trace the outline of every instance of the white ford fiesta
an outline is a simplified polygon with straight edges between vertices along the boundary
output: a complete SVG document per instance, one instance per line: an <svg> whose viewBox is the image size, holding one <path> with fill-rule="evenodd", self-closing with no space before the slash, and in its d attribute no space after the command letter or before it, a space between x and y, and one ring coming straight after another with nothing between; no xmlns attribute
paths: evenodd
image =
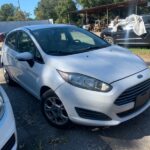
<svg viewBox="0 0 150 150"><path fill-rule="evenodd" d="M98 126L110 126L117 125L138 115L148 108L150 105L150 71L143 60L126 49L118 46L108 44L108 43L95 35L87 31L71 25L38 25L36 26L29 26L16 29L10 32L5 39L2 49L2 58L1 60L3 65L5 78L8 84L13 84L15 80L18 83L36 97L42 101L42 111L49 122L56 127L65 127L72 121L80 124Z"/></svg>
<svg viewBox="0 0 150 150"><path fill-rule="evenodd" d="M10 103L8 98L6 94L2 88L1 86L0 89L0 150L15 150L17 149L17 145L16 130L15 122L14 117Z"/></svg>

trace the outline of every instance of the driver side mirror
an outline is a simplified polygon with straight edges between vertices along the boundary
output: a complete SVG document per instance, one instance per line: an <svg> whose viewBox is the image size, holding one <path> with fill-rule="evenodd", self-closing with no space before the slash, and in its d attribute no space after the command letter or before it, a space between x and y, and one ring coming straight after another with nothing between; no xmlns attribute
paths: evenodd
<svg viewBox="0 0 150 150"><path fill-rule="evenodd" d="M20 61L27 61L31 67L34 65L34 58L33 54L32 54L29 52L22 52L24 53L19 53L16 57L17 60Z"/></svg>

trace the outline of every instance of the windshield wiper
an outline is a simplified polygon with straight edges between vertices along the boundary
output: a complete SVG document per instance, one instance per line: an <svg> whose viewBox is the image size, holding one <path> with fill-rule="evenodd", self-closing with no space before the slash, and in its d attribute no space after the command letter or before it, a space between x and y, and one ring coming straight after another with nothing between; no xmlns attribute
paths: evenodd
<svg viewBox="0 0 150 150"><path fill-rule="evenodd" d="M80 53L87 52L91 50L99 49L104 48L110 46L108 43L107 45L99 46L89 46L85 48L80 49L75 51L59 51L59 50L54 53L50 53L52 54L55 55L61 55L59 56L67 55Z"/></svg>
<svg viewBox="0 0 150 150"><path fill-rule="evenodd" d="M83 49L78 50L78 51L83 52L85 52L91 50L99 49L104 48L109 46L111 45L106 44L108 45L98 46L90 46Z"/></svg>
<svg viewBox="0 0 150 150"><path fill-rule="evenodd" d="M102 47L99 46L90 46L85 49L86 50L98 49Z"/></svg>
<svg viewBox="0 0 150 150"><path fill-rule="evenodd" d="M73 52L62 51L58 51L54 53L49 53L52 55L60 56L72 54Z"/></svg>

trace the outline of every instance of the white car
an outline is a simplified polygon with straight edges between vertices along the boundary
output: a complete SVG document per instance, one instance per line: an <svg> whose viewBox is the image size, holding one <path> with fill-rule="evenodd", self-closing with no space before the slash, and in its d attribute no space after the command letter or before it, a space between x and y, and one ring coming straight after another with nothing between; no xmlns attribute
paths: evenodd
<svg viewBox="0 0 150 150"><path fill-rule="evenodd" d="M33 95L40 100L42 100L42 109L45 116L52 125L58 127L66 127L71 122L87 125L100 126L110 126L117 125L134 117L140 114L150 106L150 71L143 60L126 49L118 46L108 44L108 43L95 35L87 31L71 25L38 25L34 26L29 26L16 29L8 34L4 42L2 49L2 62L7 83L12 84L14 81L18 83Z"/></svg>
<svg viewBox="0 0 150 150"><path fill-rule="evenodd" d="M12 109L8 98L5 92L2 88L1 86L0 88L0 150L16 150L17 148L17 142L16 129L14 117Z"/></svg>

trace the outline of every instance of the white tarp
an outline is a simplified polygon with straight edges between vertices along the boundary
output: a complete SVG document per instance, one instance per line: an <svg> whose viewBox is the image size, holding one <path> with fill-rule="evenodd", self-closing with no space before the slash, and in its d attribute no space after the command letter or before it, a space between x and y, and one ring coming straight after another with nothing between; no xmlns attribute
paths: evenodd
<svg viewBox="0 0 150 150"><path fill-rule="evenodd" d="M134 15L130 15L130 16L126 18L126 22L128 23L129 22L133 22L133 30L135 33L136 34L139 36L144 35L142 34L148 33L146 31L144 22L141 16L136 15L132 14Z"/></svg>
<svg viewBox="0 0 150 150"><path fill-rule="evenodd" d="M118 24L113 27L112 32L117 32L117 30L118 26L122 26L123 28L123 29L127 27L125 26L130 26L133 30L136 35L140 36L146 33L147 33L146 30L144 22L142 16L138 16L138 15L133 14L129 16L123 21L120 21Z"/></svg>

